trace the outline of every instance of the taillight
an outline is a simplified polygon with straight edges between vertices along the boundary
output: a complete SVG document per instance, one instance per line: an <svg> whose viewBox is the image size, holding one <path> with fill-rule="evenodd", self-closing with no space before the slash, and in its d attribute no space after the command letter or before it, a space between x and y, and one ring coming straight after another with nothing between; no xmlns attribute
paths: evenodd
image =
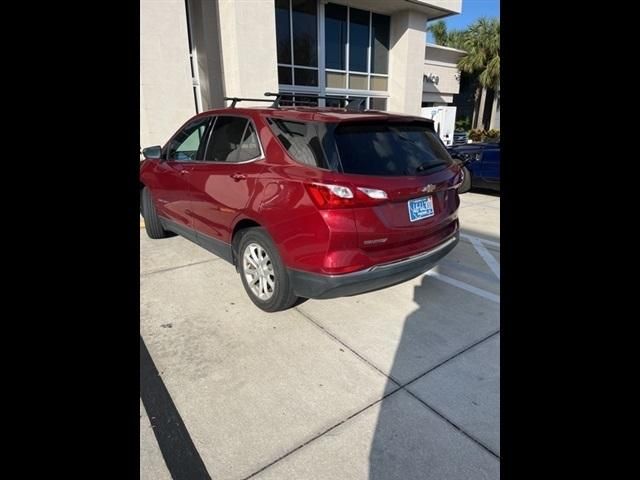
<svg viewBox="0 0 640 480"><path fill-rule="evenodd" d="M348 186L328 184L313 183L304 185L315 205L320 209L350 208L362 206L369 206L382 203L388 199L386 192L382 190L363 187L352 188Z"/></svg>
<svg viewBox="0 0 640 480"><path fill-rule="evenodd" d="M369 198L375 200L384 200L388 199L387 193L385 191L377 189L366 188L362 187L357 187L357 190L363 193Z"/></svg>

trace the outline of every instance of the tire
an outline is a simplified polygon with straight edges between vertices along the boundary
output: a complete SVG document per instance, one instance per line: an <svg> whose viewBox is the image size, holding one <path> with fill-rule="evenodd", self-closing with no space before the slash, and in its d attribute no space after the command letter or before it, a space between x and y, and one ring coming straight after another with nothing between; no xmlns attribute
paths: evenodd
<svg viewBox="0 0 640 480"><path fill-rule="evenodd" d="M458 190L459 195L460 194L465 193L471 190L472 182L471 174L469 170L465 167L463 167L464 177L463 181L461 185Z"/></svg>
<svg viewBox="0 0 640 480"><path fill-rule="evenodd" d="M241 232L237 256L238 268L245 291L254 304L265 312L274 312L289 309L297 303L298 297L294 294L287 271L273 242L264 229L259 227L251 227ZM248 277L256 279L256 284L250 284ZM254 289L262 293L262 297ZM246 251L249 258L245 258Z"/></svg>
<svg viewBox="0 0 640 480"><path fill-rule="evenodd" d="M141 201L142 205L142 214L144 219L145 229L148 235L152 239L160 239L168 237L169 233L163 229L156 211L152 198L151 193L148 187L144 187L142 193L142 197Z"/></svg>

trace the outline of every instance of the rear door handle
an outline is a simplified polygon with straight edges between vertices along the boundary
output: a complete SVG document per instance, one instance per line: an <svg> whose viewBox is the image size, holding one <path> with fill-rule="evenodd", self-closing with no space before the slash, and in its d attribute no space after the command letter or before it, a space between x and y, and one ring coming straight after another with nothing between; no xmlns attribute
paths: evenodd
<svg viewBox="0 0 640 480"><path fill-rule="evenodd" d="M231 179L232 178L237 182L241 180L245 180L246 179L246 175L239 173L235 173L231 175Z"/></svg>
<svg viewBox="0 0 640 480"><path fill-rule="evenodd" d="M189 170L186 170L184 169L179 172L181 173L179 174L184 175L189 173Z"/></svg>

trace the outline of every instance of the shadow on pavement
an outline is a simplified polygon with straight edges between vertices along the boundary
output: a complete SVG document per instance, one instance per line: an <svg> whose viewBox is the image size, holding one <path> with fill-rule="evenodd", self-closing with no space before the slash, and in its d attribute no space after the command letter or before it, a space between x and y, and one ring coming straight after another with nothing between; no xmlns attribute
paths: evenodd
<svg viewBox="0 0 640 480"><path fill-rule="evenodd" d="M499 390L499 359L496 355L499 333L481 334L467 348L457 349L449 346L454 335L462 335L462 329L474 324L473 317L477 312L468 312L469 318L463 321L435 315L433 305L438 303L440 309L447 309L446 302L457 302L451 308L452 314L460 313L458 297L473 295L449 284L444 286L426 274L414 289L413 300L419 307L406 318L389 377L387 391L397 390L382 400L369 456L369 480L382 480L445 479L450 480L499 479L499 448L489 447L473 434L463 434L466 423L460 427L454 414L452 421L447 408L440 408L447 395L454 399L452 408L462 410L462 416L469 419L470 425L489 423L489 436L499 429L499 397L495 400L496 390ZM417 348L416 336L428 337L424 342L434 350L450 351L450 355L441 362L427 367L417 375L408 375L423 356L428 357L430 353ZM493 350L480 358L484 364L476 367L465 365L462 357L486 342L491 342ZM434 396L442 402L433 407L431 400L424 401L423 392L435 391ZM448 368L455 362L463 362L462 371ZM477 405L477 395L490 400L484 405ZM499 243L500 239L482 234L481 238ZM442 295L444 287L454 292ZM438 371L434 390L433 374ZM466 230L462 232L474 236L474 231ZM499 315L499 310L492 310L492 314ZM455 254L456 248L448 257Z"/></svg>

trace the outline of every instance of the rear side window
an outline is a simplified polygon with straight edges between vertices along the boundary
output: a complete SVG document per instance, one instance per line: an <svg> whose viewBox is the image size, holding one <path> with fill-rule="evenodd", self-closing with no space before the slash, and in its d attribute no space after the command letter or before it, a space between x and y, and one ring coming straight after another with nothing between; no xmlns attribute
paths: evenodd
<svg viewBox="0 0 640 480"><path fill-rule="evenodd" d="M292 158L298 162L310 166L322 168L328 168L325 156L321 146L317 125L313 123L299 122L270 118L267 120L275 135Z"/></svg>
<svg viewBox="0 0 640 480"><path fill-rule="evenodd" d="M244 133L243 139L240 145L238 159L239 162L247 161L259 157L261 153L256 133L251 122L248 122L247 126Z"/></svg>
<svg viewBox="0 0 640 480"><path fill-rule="evenodd" d="M363 122L355 124L350 123L340 124L335 130L335 140L344 173L386 176L400 176L428 174L444 168L453 162L443 144L434 132L421 122Z"/></svg>
<svg viewBox="0 0 640 480"><path fill-rule="evenodd" d="M233 162L246 161L260 156L260 152L257 137L250 121L247 118L218 116L210 135L205 156L205 161L224 162Z"/></svg>

